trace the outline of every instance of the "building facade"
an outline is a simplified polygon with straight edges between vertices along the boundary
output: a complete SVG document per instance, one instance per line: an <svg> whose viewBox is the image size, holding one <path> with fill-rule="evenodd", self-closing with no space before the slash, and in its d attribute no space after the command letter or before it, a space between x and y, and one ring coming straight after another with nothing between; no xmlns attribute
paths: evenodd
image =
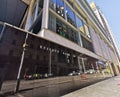
<svg viewBox="0 0 120 97"><path fill-rule="evenodd" d="M25 24L24 29L28 31L28 30L38 35L56 43L66 47L74 50L80 53L80 56L84 55L98 60L99 61L108 62L116 64L115 66L119 66L119 62L115 53L113 43L111 43L112 40L108 30L106 32L106 29L108 29L102 20L103 19L99 16L96 17L86 1L78 0L75 1L71 0L65 1L67 0L52 0L44 2L40 0L41 1L36 1L36 2L33 0L28 10L28 15L25 17L27 18L26 21L23 21L23 24ZM98 20L102 19L101 20L101 21ZM84 59L83 57L82 61ZM118 71L119 70L115 71L118 72Z"/></svg>
<svg viewBox="0 0 120 97"><path fill-rule="evenodd" d="M53 91L52 90L56 91L56 95L58 96L62 95L64 90L69 91L73 89L77 89L81 83L82 74L86 74L93 82L97 77L101 77L101 73L103 78L108 75L111 76L118 75L120 72L119 67L119 63L110 34L106 32L106 29L104 29L104 22L101 23L92 10L86 0L16 0L2 0L2 5L0 12L1 13L0 18L0 61L2 70L1 75L4 74L9 75L9 76L0 77L4 79L4 80L8 80L25 79L35 79L35 85L32 85L33 81L27 82L22 81L22 83L26 83L26 88L24 84L20 84L20 90L22 89L31 88L39 86L49 87L47 93L45 88L44 92L47 96L48 97L49 93L52 95ZM36 81L36 79L43 79L45 80ZM57 91L55 87L60 87ZM3 90L9 92L4 87ZM12 9L9 12L9 6ZM45 78L47 78L50 77L50 80ZM10 15L11 12L14 15ZM36 90L32 90L35 92L36 94ZM57 97L55 96L49 96L52 97ZM51 86L54 85L54 88ZM7 4L7 8L5 4ZM11 87L7 87L11 89ZM15 2L17 3L10 3ZM5 9L5 11L2 10Z"/></svg>
<svg viewBox="0 0 120 97"><path fill-rule="evenodd" d="M113 36L112 32L106 19L104 15L100 9L101 8L98 8L94 2L91 2L90 5L92 9L98 18L100 22L105 30L104 34L106 35L106 36L110 41L113 46L116 58L117 58L118 62L120 61L120 53L117 45ZM119 65L119 64L118 63L118 65ZM119 66L118 67L119 69Z"/></svg>

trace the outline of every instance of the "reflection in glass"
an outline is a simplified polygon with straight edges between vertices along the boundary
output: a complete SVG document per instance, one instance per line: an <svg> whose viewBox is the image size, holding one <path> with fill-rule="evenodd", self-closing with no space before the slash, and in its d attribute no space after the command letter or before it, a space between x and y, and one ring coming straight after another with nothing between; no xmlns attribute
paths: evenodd
<svg viewBox="0 0 120 97"><path fill-rule="evenodd" d="M54 10L55 12L56 10L56 0L50 0L50 8Z"/></svg>
<svg viewBox="0 0 120 97"><path fill-rule="evenodd" d="M62 0L56 0L56 10L57 14L58 14L64 18L64 4Z"/></svg>
<svg viewBox="0 0 120 97"><path fill-rule="evenodd" d="M64 23L57 19L56 22L56 32L60 35L76 43L78 43L78 33L76 32L71 28L65 25Z"/></svg>
<svg viewBox="0 0 120 97"><path fill-rule="evenodd" d="M89 41L82 36L81 36L83 47L93 52L94 52L93 46L92 42Z"/></svg>
<svg viewBox="0 0 120 97"><path fill-rule="evenodd" d="M74 0L67 0L72 7L73 5Z"/></svg>
<svg viewBox="0 0 120 97"><path fill-rule="evenodd" d="M90 38L90 33L87 25L85 24L84 23L85 33L86 31L86 36Z"/></svg>
<svg viewBox="0 0 120 97"><path fill-rule="evenodd" d="M84 33L84 30L82 21L76 16L77 27L80 31Z"/></svg>
<svg viewBox="0 0 120 97"><path fill-rule="evenodd" d="M54 32L56 32L56 18L50 11L49 13L49 22L48 20L49 24L48 22L48 28Z"/></svg>
<svg viewBox="0 0 120 97"><path fill-rule="evenodd" d="M76 26L75 19L75 15L71 9L66 5L66 9L67 21L73 25L74 26Z"/></svg>
<svg viewBox="0 0 120 97"><path fill-rule="evenodd" d="M59 21L61 20L57 20L56 25L56 29L57 33L64 37L65 37L66 33L66 25L65 25L61 22Z"/></svg>
<svg viewBox="0 0 120 97"><path fill-rule="evenodd" d="M51 0L50 3L50 8L51 8L55 11L56 11L57 14L64 18L65 14L64 16L64 4L62 0Z"/></svg>

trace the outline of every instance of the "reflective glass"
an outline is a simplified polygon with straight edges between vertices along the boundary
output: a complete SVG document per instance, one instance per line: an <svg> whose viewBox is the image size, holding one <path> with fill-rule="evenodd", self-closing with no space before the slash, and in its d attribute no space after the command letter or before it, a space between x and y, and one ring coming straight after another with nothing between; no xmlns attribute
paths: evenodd
<svg viewBox="0 0 120 97"><path fill-rule="evenodd" d="M86 36L90 38L90 33L87 25L85 24L84 23L85 33L86 31Z"/></svg>
<svg viewBox="0 0 120 97"><path fill-rule="evenodd" d="M56 10L56 0L50 0L50 8L52 8L55 12Z"/></svg>
<svg viewBox="0 0 120 97"><path fill-rule="evenodd" d="M72 7L73 5L74 0L67 0Z"/></svg>
<svg viewBox="0 0 120 97"><path fill-rule="evenodd" d="M50 0L50 8L51 8L55 11L56 11L57 14L64 18L64 4L62 0Z"/></svg>
<svg viewBox="0 0 120 97"><path fill-rule="evenodd" d="M58 14L64 18L64 4L62 0L56 0L56 10L57 14Z"/></svg>
<svg viewBox="0 0 120 97"><path fill-rule="evenodd" d="M56 29L57 33L64 37L65 37L66 33L66 25L65 25L59 20L57 20L56 25Z"/></svg>
<svg viewBox="0 0 120 97"><path fill-rule="evenodd" d="M80 31L84 33L84 30L82 21L76 16L77 27Z"/></svg>
<svg viewBox="0 0 120 97"><path fill-rule="evenodd" d="M75 19L75 15L73 11L66 5L66 9L67 21L73 25L74 26L76 26Z"/></svg>

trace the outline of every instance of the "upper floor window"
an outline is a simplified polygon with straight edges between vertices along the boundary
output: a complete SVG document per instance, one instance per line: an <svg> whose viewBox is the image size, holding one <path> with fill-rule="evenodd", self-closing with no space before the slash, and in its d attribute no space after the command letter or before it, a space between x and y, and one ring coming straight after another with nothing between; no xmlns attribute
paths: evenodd
<svg viewBox="0 0 120 97"><path fill-rule="evenodd" d="M62 0L56 0L56 10L57 14L58 14L64 18L64 4Z"/></svg>
<svg viewBox="0 0 120 97"><path fill-rule="evenodd" d="M51 8L55 11L56 11L57 14L64 18L65 16L64 11L65 7L64 9L64 4L62 0L51 0L50 3L50 8Z"/></svg>
<svg viewBox="0 0 120 97"><path fill-rule="evenodd" d="M85 24L84 23L85 33L86 31L86 36L90 38L90 34L88 26Z"/></svg>
<svg viewBox="0 0 120 97"><path fill-rule="evenodd" d="M60 35L76 43L78 43L78 33L71 28L69 27L58 19L56 21L56 32Z"/></svg>
<svg viewBox="0 0 120 97"><path fill-rule="evenodd" d="M61 21L57 19L56 24L56 32L62 36L65 37L66 35L66 25L61 22Z"/></svg>
<svg viewBox="0 0 120 97"><path fill-rule="evenodd" d="M50 0L50 8L54 10L55 12L56 10L56 0Z"/></svg>
<svg viewBox="0 0 120 97"><path fill-rule="evenodd" d="M83 33L85 33L84 30L83 23L81 19L76 16L76 19L77 27L79 30L80 31Z"/></svg>
<svg viewBox="0 0 120 97"><path fill-rule="evenodd" d="M72 7L73 5L74 0L67 0Z"/></svg>
<svg viewBox="0 0 120 97"><path fill-rule="evenodd" d="M94 52L93 46L92 42L89 41L82 36L81 36L83 47L93 52Z"/></svg>
<svg viewBox="0 0 120 97"><path fill-rule="evenodd" d="M76 26L75 17L75 15L73 11L66 5L66 9L67 21L73 25L74 26Z"/></svg>

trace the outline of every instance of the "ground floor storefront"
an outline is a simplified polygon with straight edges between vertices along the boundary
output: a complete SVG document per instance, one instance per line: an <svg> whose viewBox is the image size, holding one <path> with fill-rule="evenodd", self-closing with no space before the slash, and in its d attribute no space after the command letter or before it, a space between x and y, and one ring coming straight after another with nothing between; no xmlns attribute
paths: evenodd
<svg viewBox="0 0 120 97"><path fill-rule="evenodd" d="M33 95L37 93L40 95L38 96L48 93L48 95L52 93L52 91L56 90L56 95L62 95L63 90L64 92L68 92L78 88L85 83L85 85L103 79L106 77L112 77L112 71L110 65L103 61L92 57L87 55L83 53L78 52L74 50L63 46L52 42L48 40L41 38L29 33L27 33L19 29L16 29L10 26L6 26L4 32L2 32L0 40L0 69L1 84L0 88L4 93L11 92L15 91L17 86L19 92L20 91L29 90L34 92ZM42 94L37 91L42 89L45 91L40 91L44 94ZM52 97L58 97L56 96L49 96ZM49 97L47 96L41 96L44 97Z"/></svg>

